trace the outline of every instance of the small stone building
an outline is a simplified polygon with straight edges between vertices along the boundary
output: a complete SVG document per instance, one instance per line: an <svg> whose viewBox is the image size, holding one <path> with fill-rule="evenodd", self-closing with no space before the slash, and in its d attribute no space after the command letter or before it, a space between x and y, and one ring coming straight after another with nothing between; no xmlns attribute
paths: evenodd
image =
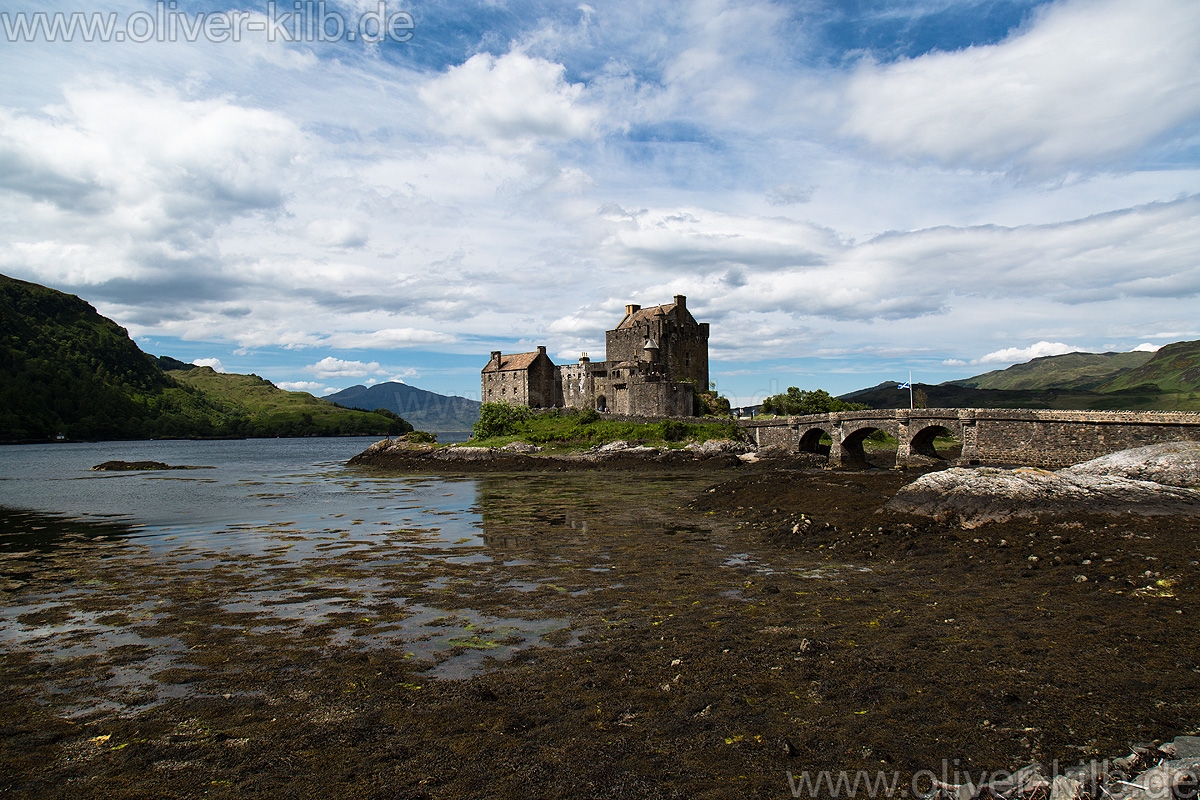
<svg viewBox="0 0 1200 800"><path fill-rule="evenodd" d="M482 402L501 402L538 408L559 405L555 365L547 355L545 346L539 346L536 352L507 355L502 355L500 351L493 351L489 361L482 371Z"/></svg>
<svg viewBox="0 0 1200 800"><path fill-rule="evenodd" d="M686 296L678 295L672 303L643 309L634 303L626 306L625 315L615 328L606 332L606 362L592 362L585 353L576 364L555 366L540 346L537 352L505 356L496 350L482 373L482 398L484 402L506 402L536 407L593 408L614 413L643 416L691 416L694 412L694 394L708 387L708 323L697 323L686 307Z"/></svg>

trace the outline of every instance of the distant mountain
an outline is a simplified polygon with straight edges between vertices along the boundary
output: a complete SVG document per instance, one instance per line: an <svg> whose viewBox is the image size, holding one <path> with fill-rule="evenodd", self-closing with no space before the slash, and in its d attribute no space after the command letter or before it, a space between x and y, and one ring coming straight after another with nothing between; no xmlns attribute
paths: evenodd
<svg viewBox="0 0 1200 800"><path fill-rule="evenodd" d="M1056 387L1069 387L1077 389L1089 389L1097 387L1121 373L1143 365L1153 357L1155 353L1140 351L1131 352L1085 353L1078 352L1061 355L1041 357L1000 370L993 371L965 379L948 382L956 385L980 389L1035 390Z"/></svg>
<svg viewBox="0 0 1200 800"><path fill-rule="evenodd" d="M222 376L215 380L189 364L166 357L157 359L141 351L124 330L80 298L39 285L0 276L0 441L36 441L63 437L71 439L126 439L178 437L379 434L412 430L393 414L383 415L342 408L304 393L284 393L256 376ZM159 367L164 363L192 368L169 375ZM245 379L236 391L231 387Z"/></svg>
<svg viewBox="0 0 1200 800"><path fill-rule="evenodd" d="M425 390L399 382L387 382L370 386L356 385L330 395L326 395L324 399L349 407L367 410L387 409L396 413L414 425L417 429L434 432L445 431L470 431L479 417L480 402L457 396L447 396Z"/></svg>

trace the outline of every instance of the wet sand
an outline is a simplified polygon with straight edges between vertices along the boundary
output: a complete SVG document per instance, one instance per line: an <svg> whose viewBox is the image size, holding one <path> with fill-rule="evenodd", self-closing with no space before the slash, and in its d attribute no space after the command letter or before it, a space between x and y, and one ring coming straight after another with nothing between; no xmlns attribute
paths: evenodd
<svg viewBox="0 0 1200 800"><path fill-rule="evenodd" d="M1200 648L1196 648L1200 521L1167 518L1081 517L993 525L969 531L878 510L916 472L733 469L711 474L529 474L481 477L482 542L445 549L415 547L420 530L385 539L351 534L322 543L321 559L298 566L285 553L304 535L280 530L261 553L232 559L198 551L165 560L98 526L63 526L53 547L10 549L2 561L5 646L0 661L0 782L12 797L526 798L790 797L789 773L848 770L897 772L903 789L917 771L1016 769L1034 759L1065 764L1126 753L1130 741L1170 739L1200 726ZM278 603L307 620L280 623Z"/></svg>

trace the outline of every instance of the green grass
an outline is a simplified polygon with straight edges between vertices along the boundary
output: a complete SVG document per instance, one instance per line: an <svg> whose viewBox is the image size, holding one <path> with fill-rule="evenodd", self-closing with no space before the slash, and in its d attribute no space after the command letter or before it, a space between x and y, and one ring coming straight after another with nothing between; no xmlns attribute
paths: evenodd
<svg viewBox="0 0 1200 800"><path fill-rule="evenodd" d="M634 423L597 419L593 414L564 411L559 413L532 415L525 419L510 419L502 425L492 425L492 435L471 439L467 444L471 446L500 447L516 441L538 445L550 450L568 451L585 449L615 441L624 441L657 446L681 447L690 442L701 442L713 439L741 439L741 430L732 421L715 419L710 423L686 423L675 420L653 423Z"/></svg>
<svg viewBox="0 0 1200 800"><path fill-rule="evenodd" d="M268 435L273 432L285 435L343 435L347 434L376 435L405 432L407 427L393 419L371 412L344 408L306 393L284 391L256 375L217 373L208 366L194 369L169 371L169 375L182 385L202 393L205 399L235 420L233 430L244 435Z"/></svg>

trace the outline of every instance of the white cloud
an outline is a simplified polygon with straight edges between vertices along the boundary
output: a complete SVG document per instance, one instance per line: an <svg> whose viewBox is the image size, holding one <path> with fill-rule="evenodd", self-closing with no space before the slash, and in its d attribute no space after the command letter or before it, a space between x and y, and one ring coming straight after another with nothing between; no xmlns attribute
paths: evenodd
<svg viewBox="0 0 1200 800"><path fill-rule="evenodd" d="M986 167L1013 161L1039 168L1093 162L1130 152L1200 114L1200 9L1193 0L1068 0L1050 5L1027 26L999 44L931 54L887 65L863 64L846 86L847 115L843 130L890 153Z"/></svg>
<svg viewBox="0 0 1200 800"><path fill-rule="evenodd" d="M1040 341L1032 345L1022 348L1013 347L1001 349L987 354L972 362L980 364L1005 363L1009 364L1022 363L1040 357L1061 355L1074 352L1079 352L1080 348L1075 347L1059 342Z"/></svg>
<svg viewBox="0 0 1200 800"><path fill-rule="evenodd" d="M304 236L310 242L321 247L349 249L362 247L366 245L369 237L367 227L360 222L342 218L313 220L304 228Z"/></svg>
<svg viewBox="0 0 1200 800"><path fill-rule="evenodd" d="M141 88L114 82L92 82L65 87L62 102L37 112L0 111L0 241L0 262L52 283L71 286L98 285L120 278L138 281L147 293L161 292L155 281L219 279L218 247L211 238L218 227L239 216L277 209L283 204L291 168L305 147L303 134L288 120L268 111L241 106L224 99L187 100L175 89L160 87Z"/></svg>
<svg viewBox="0 0 1200 800"><path fill-rule="evenodd" d="M1156 345L1149 342L1145 342L1131 349L1135 352L1157 352L1163 345Z"/></svg>
<svg viewBox="0 0 1200 800"><path fill-rule="evenodd" d="M591 137L599 118L599 111L584 103L584 85L567 83L563 65L514 51L498 57L482 53L430 80L420 89L419 96L429 109L443 131L482 142L526 146L543 139L551 140Z"/></svg>
<svg viewBox="0 0 1200 800"><path fill-rule="evenodd" d="M319 397L339 391L337 388L329 387L322 383L307 381L282 381L276 383L277 388L287 391L307 392Z"/></svg>
<svg viewBox="0 0 1200 800"><path fill-rule="evenodd" d="M383 375L378 362L365 363L360 361L348 361L331 357L327 357L315 363L305 366L304 369L319 378L340 378L344 377L357 378L365 377L373 373Z"/></svg>
<svg viewBox="0 0 1200 800"><path fill-rule="evenodd" d="M203 358L201 359L195 359L191 362L197 366L202 367L206 366L211 368L218 373L226 373L226 370L219 358Z"/></svg>

